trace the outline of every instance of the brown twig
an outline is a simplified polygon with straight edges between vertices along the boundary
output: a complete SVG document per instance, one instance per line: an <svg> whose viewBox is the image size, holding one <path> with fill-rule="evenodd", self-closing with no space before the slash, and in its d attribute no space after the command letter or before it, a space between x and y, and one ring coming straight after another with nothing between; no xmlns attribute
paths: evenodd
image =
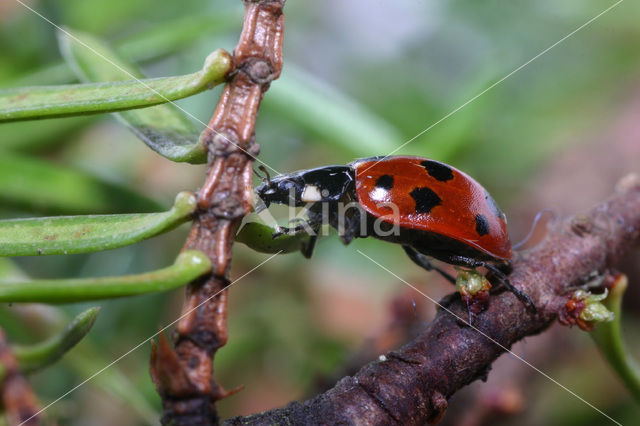
<svg viewBox="0 0 640 426"><path fill-rule="evenodd" d="M592 279L594 273L602 273L615 264L640 238L640 176L630 175L620 181L614 194L610 199L581 215L574 216L556 224L542 243L531 251L515 259L513 272L510 277L512 283L532 297L538 309L538 314L532 314L509 292L493 295L488 309L475 318L474 326L486 336L471 328L448 312L441 310L424 333L383 361L376 361L362 368L355 376L342 378L334 388L303 403L292 402L286 407L251 416L230 419L227 424L420 424L439 421L447 407L447 399L464 386L487 375L494 360L519 340L542 331L552 324L566 302L570 288ZM466 310L462 303L456 301L448 308L460 318L466 318Z"/></svg>
<svg viewBox="0 0 640 426"><path fill-rule="evenodd" d="M282 11L285 0L244 0L245 12L242 34L234 52L234 67L205 135L205 140L209 153L209 166L206 180L199 194L199 207L184 249L198 249L208 254L213 264L212 273L189 285L186 291L186 299L182 312L183 316L178 325L174 351L164 338L153 348L151 364L152 377L163 400L164 412L162 422L171 425L214 424L218 422L215 402L231 394L213 381L213 355L227 340L226 320L228 275L231 258L231 246L242 219L252 209L252 188L253 162L259 150L254 137L257 114L264 93L274 79L279 77L282 66L282 41L284 18Z"/></svg>
<svg viewBox="0 0 640 426"><path fill-rule="evenodd" d="M635 170L640 162L640 146L637 142L640 126L637 117L640 110L640 90L637 86L627 92L618 108L612 111L610 123L601 131L558 136L558 140L554 142L560 148L526 184L526 188L519 190L509 218L510 229L515 229L515 235L525 235L531 224L531 220L543 206L552 208L557 214L585 209L596 200L607 196L622 173ZM537 394L532 381L538 373L531 369L524 369L510 358L502 357L494 367L487 383L468 387L457 394L443 423L458 426L478 426L492 424L498 421L519 421L513 416L530 416L536 404L523 404L520 408L518 403ZM584 348L579 342L586 343L577 334L563 327L555 327L532 339L527 339L520 348L544 370L551 365L558 365L583 356ZM619 265L629 277L630 282L635 282L640 276L637 252L631 251ZM632 287L625 294L624 303L633 312L640 302L640 288ZM541 241L546 228L539 224L537 235L529 246ZM593 158L598 158L598 174L593 173ZM563 342L562 352L558 354L557 347L559 341ZM580 191L576 191L576 182L580 182Z"/></svg>
<svg viewBox="0 0 640 426"><path fill-rule="evenodd" d="M361 346L347 356L343 364L329 375L317 376L313 388L309 390L309 395L325 391L331 388L337 380L344 376L355 374L365 364L375 359L381 354L392 350L410 341L426 327L426 323L421 319L419 313L423 312L423 306L430 302L426 299L422 298L417 299L412 289L404 287L387 302L387 316L385 324L374 332L362 342Z"/></svg>
<svg viewBox="0 0 640 426"><path fill-rule="evenodd" d="M0 405L6 416L9 425L16 425L35 426L41 424L41 417L37 414L40 410L39 403L33 391L28 383L19 370L18 363L6 340L4 331L0 328L0 366L3 370L0 380Z"/></svg>

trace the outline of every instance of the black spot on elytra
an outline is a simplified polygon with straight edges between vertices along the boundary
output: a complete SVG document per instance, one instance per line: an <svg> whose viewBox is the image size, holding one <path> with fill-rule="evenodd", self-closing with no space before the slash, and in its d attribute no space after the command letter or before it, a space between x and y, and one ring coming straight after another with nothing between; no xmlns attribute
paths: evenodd
<svg viewBox="0 0 640 426"><path fill-rule="evenodd" d="M488 192L485 191L485 200L490 210L499 218L503 218L504 214L500 209L495 201Z"/></svg>
<svg viewBox="0 0 640 426"><path fill-rule="evenodd" d="M451 168L441 163L436 162L434 161L426 160L421 162L421 165L425 167L429 175L439 181L447 181L453 179L454 176Z"/></svg>
<svg viewBox="0 0 640 426"><path fill-rule="evenodd" d="M476 226L476 230L479 236L487 235L490 231L490 227L489 223L487 219L484 215L478 213L475 217Z"/></svg>
<svg viewBox="0 0 640 426"><path fill-rule="evenodd" d="M375 184L376 187L382 188L388 190L389 190L393 188L394 180L392 176L390 175L381 175L377 180Z"/></svg>
<svg viewBox="0 0 640 426"><path fill-rule="evenodd" d="M441 199L434 191L427 187L420 187L412 190L410 195L416 203L415 211L419 213L429 213L433 207L440 205L442 201Z"/></svg>

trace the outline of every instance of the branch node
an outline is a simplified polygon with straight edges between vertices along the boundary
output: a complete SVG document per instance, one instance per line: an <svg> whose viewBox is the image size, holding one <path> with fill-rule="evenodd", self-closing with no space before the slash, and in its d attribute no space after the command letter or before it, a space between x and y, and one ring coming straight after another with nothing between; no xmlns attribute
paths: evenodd
<svg viewBox="0 0 640 426"><path fill-rule="evenodd" d="M245 206L244 199L236 194L231 194L223 192L214 193L210 202L210 210L216 217L221 219L232 220L244 217L247 212Z"/></svg>
<svg viewBox="0 0 640 426"><path fill-rule="evenodd" d="M588 217L584 215L576 215L571 222L571 229L578 237L583 237L587 234L589 234L593 231L594 225L593 221Z"/></svg>
<svg viewBox="0 0 640 426"><path fill-rule="evenodd" d="M400 421L394 414L392 410L387 407L385 401L375 392L368 389L360 382L356 378L356 382L361 389L372 399L373 399L380 408L392 419L397 423L400 423Z"/></svg>
<svg viewBox="0 0 640 426"><path fill-rule="evenodd" d="M227 342L225 338L223 342L216 332L207 330L200 330L202 331L193 332L188 335L187 339L191 341L200 348L204 350L209 353L213 353L214 352L221 347Z"/></svg>
<svg viewBox="0 0 640 426"><path fill-rule="evenodd" d="M278 77L278 73L275 72L273 66L264 58L250 58L245 61L245 63L241 69L253 83L260 85L266 85Z"/></svg>
<svg viewBox="0 0 640 426"><path fill-rule="evenodd" d="M427 423L431 424L435 424L439 422L443 417L448 407L448 402L444 395L438 391L435 391L432 395L430 401L432 406L433 414L427 419Z"/></svg>
<svg viewBox="0 0 640 426"><path fill-rule="evenodd" d="M617 183L615 188L616 192L621 193L627 192L636 189L640 189L640 175L635 173L631 173L626 175L621 179Z"/></svg>
<svg viewBox="0 0 640 426"><path fill-rule="evenodd" d="M399 353L395 351L392 351L387 354L387 358L393 358L409 364L419 365L423 363L423 359L419 359L416 357L412 357L405 355Z"/></svg>
<svg viewBox="0 0 640 426"><path fill-rule="evenodd" d="M160 394L173 397L197 394L197 390L190 381L176 353L167 340L163 332L161 333L157 344L152 341L151 362L150 371L152 380Z"/></svg>

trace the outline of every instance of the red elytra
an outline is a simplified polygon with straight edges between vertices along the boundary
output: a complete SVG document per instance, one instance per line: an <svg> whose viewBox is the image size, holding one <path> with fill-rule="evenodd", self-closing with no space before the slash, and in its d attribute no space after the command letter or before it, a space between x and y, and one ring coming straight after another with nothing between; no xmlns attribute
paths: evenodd
<svg viewBox="0 0 640 426"><path fill-rule="evenodd" d="M511 246L507 229L506 218L488 192L475 180L463 172L443 163L419 157L401 156L393 156L380 161L374 158L356 161L350 165L355 171L355 188L358 201L365 211L376 217L386 217L390 222L405 228L431 232L456 240L473 247L497 259L509 260L512 256ZM392 206L397 206L398 214L394 214Z"/></svg>
<svg viewBox="0 0 640 426"><path fill-rule="evenodd" d="M389 156L361 159L345 166L326 166L265 179L265 183L257 188L256 192L267 208L271 202L295 206L307 205L308 222L293 228L281 228L280 233L299 233L311 229L314 233L303 254L310 258L321 224L328 224L337 229L343 242L347 245L353 238L370 236L401 245L411 260L425 269L438 271L450 281L455 283L455 278L432 265L427 256L455 265L473 268L480 266L486 267L511 291L535 313L535 306L528 296L511 285L504 272L510 272L511 247L506 224L506 218L488 192L470 176L446 164L425 158L408 156ZM379 222L392 229L397 227L397 233L380 232L382 227L372 226L371 222ZM355 201L358 209L342 209Z"/></svg>

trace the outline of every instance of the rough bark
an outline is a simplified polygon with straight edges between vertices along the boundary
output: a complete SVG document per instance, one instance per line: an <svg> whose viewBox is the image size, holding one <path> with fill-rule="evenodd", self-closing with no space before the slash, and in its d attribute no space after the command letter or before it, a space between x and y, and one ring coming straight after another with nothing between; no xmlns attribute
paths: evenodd
<svg viewBox="0 0 640 426"><path fill-rule="evenodd" d="M228 274L231 262L231 246L242 219L252 208L252 187L253 163L259 151L254 134L258 110L264 93L274 79L278 78L282 67L282 39L284 19L282 12L284 1L245 1L245 15L242 33L234 52L234 66L204 137L209 153L209 166L205 183L199 193L199 207L184 249L198 249L209 255L213 265L212 272L188 286L181 319L176 329L175 350L162 338L152 351L151 370L152 377L163 402L163 423L175 425L214 424L218 422L215 402L230 394L213 380L213 358L216 351L227 342L226 322Z"/></svg>
<svg viewBox="0 0 640 426"><path fill-rule="evenodd" d="M532 219L542 207L551 207L558 214L586 209L596 200L606 197L617 180L625 173L637 170L640 163L640 124L637 119L640 108L640 89L637 85L622 96L622 102L611 111L611 118L601 131L562 135L555 142L559 148L519 191L510 211L509 228L515 230L515 235L525 235L530 227ZM536 394L535 383L545 379L532 369L523 369L521 365L503 356L494 367L486 385L465 387L464 392L458 392L442 424L461 426L478 426L492 424L498 421L525 419L534 415L535 405L524 401ZM518 353L525 352L528 358L536 360L536 366L544 370L574 360L584 360L592 351L584 353L585 345L589 346L590 342L582 340L576 331L558 327L553 327L533 339L528 339L514 351ZM629 282L637 282L640 278L640 265L637 250L633 250L617 265L629 278ZM632 286L625 292L624 304L631 313L640 305L640 288ZM541 223L534 235L531 246L542 239L545 227ZM598 158L598 173L593 173L593 160ZM563 350L559 355L557 348L558 341L563 341ZM618 389L611 389L611 393L626 392L621 385ZM576 191L576 182L580 182L580 191Z"/></svg>
<svg viewBox="0 0 640 426"><path fill-rule="evenodd" d="M603 274L617 262L640 238L640 177L631 174L618 183L615 194L608 200L586 212L566 219L553 225L544 241L530 251L515 257L511 282L532 297L539 311L532 314L513 294L506 292L492 296L488 309L475 317L474 325L481 333L471 328L459 319L467 316L466 308L458 299L448 307L457 317L441 309L424 333L397 351L387 354L385 361L376 361L365 366L355 376L342 378L334 388L303 403L293 402L282 408L251 416L231 418L226 424L361 424L373 425L394 424L421 424L439 421L447 407L447 400L458 390L469 383L487 376L493 361L520 339L543 331L555 321L565 305L571 289L592 279L595 274Z"/></svg>

